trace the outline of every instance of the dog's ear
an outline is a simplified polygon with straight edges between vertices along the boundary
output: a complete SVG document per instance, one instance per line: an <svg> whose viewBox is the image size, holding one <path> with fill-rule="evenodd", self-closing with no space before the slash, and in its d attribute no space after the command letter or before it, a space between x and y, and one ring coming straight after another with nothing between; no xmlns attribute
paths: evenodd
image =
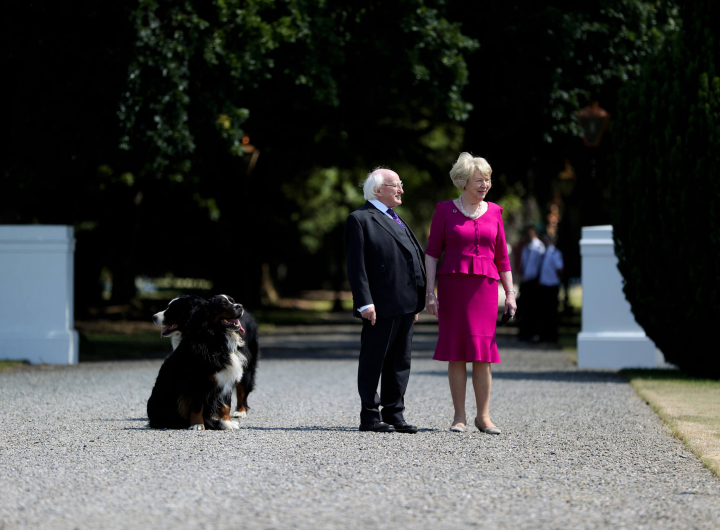
<svg viewBox="0 0 720 530"><path fill-rule="evenodd" d="M204 302L199 304L191 306L190 308L189 315L191 315L191 316L199 310L202 310L204 306L207 306L207 302Z"/></svg>
<svg viewBox="0 0 720 530"><path fill-rule="evenodd" d="M204 322L210 321L209 304L205 302L193 308L192 308L188 319L187 326L188 329L199 326Z"/></svg>
<svg viewBox="0 0 720 530"><path fill-rule="evenodd" d="M225 310L225 300L219 297L215 297L208 302L209 311L214 315L218 314Z"/></svg>

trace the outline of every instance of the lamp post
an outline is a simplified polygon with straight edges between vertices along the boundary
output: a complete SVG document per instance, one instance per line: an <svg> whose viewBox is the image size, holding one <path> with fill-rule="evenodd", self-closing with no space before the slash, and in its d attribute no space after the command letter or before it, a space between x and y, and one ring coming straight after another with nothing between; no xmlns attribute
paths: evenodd
<svg viewBox="0 0 720 530"><path fill-rule="evenodd" d="M247 173L248 177L250 176L254 168L260 153L256 147L249 143L251 139L246 134L242 139L243 148L246 153L252 154L251 159L248 166Z"/></svg>
<svg viewBox="0 0 720 530"><path fill-rule="evenodd" d="M603 205L604 198L602 178L598 179L598 160L602 161L604 157L598 149L609 124L611 115L607 111L600 107L598 102L594 102L574 113L583 133L583 143L589 149L578 158L578 176L574 190L568 198L567 208L568 212L568 219L563 221L571 224L563 229L566 236L566 267L568 274L564 275L563 281L565 288L565 302L566 312L569 307L567 297L569 289L569 277L575 273L580 275L580 267L579 240L582 227L595 224L607 224L606 216ZM589 168L579 161L587 162ZM602 177L603 168L601 163L600 172ZM588 178L582 178L585 174Z"/></svg>

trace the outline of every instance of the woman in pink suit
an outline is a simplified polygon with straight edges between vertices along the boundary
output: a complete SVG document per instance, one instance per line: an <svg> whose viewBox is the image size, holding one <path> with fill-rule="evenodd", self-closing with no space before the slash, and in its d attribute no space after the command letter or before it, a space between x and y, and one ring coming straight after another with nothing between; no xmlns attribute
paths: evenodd
<svg viewBox="0 0 720 530"><path fill-rule="evenodd" d="M453 184L463 191L458 199L437 204L432 223L425 261L427 273L426 310L439 318L439 337L433 359L448 362L448 377L455 412L451 431L466 432L465 398L467 377L466 363L473 362L472 377L477 406L476 427L487 434L501 434L500 430L490 421L489 404L492 378L490 364L500 362L496 340L496 331L498 300L498 279L506 291L505 312L514 315L517 308L502 218L502 207L484 200L491 186L491 168L485 159L462 153L450 172ZM444 261L438 271L437 263L444 252ZM436 274L438 279L438 295L434 295Z"/></svg>

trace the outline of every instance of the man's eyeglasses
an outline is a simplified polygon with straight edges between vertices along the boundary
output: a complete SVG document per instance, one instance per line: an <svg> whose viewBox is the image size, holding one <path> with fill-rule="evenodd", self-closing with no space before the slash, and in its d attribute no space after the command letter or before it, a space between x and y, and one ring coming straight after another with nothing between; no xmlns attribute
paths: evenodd
<svg viewBox="0 0 720 530"><path fill-rule="evenodd" d="M387 184L385 183L382 185L386 186L403 189L403 184L400 180L400 182L392 184Z"/></svg>

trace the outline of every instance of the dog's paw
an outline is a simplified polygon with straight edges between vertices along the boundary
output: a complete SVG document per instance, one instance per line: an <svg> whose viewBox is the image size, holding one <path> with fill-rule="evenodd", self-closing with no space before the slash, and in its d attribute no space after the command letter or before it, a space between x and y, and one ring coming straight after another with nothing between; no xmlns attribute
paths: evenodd
<svg viewBox="0 0 720 530"><path fill-rule="evenodd" d="M245 411L235 411L232 415L233 418L244 418L247 416L247 412Z"/></svg>
<svg viewBox="0 0 720 530"><path fill-rule="evenodd" d="M188 430L205 430L205 428L204 424L198 424L190 426Z"/></svg>
<svg viewBox="0 0 720 530"><path fill-rule="evenodd" d="M220 420L219 424L219 428L222 430L235 430L240 428L238 423L233 421L221 420Z"/></svg>

